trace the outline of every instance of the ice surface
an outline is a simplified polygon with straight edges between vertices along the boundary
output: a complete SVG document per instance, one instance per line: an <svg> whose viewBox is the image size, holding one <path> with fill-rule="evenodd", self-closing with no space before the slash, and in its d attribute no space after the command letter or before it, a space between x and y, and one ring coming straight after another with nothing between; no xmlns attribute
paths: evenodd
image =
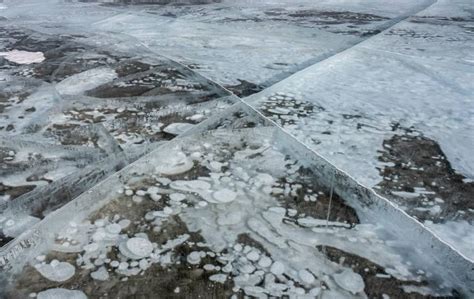
<svg viewBox="0 0 474 299"><path fill-rule="evenodd" d="M445 248L404 214L394 214L391 221L366 216L380 208L365 188L337 194L355 206L361 224L311 215L312 208L325 203L325 197L315 189L299 198L299 158L318 157L313 153L280 149L302 142L368 187L374 187L384 180L380 170L395 165L379 160L379 152L388 148L385 141L395 135L426 136L438 143L454 169L469 179L473 178L471 106L468 97L473 94L471 18L466 1L440 1L417 14L432 1L377 1L261 1L256 3L228 1L201 7L173 6L100 6L94 3L10 1L0 13L6 25L23 25L24 31L7 26L0 40L1 47L14 51L9 36L19 35L32 50L22 53L25 63L33 61L32 53L40 53L44 59L33 64L15 65L4 55L8 67L1 70L2 90L7 91L0 110L4 139L30 138L36 143L27 149L6 147L5 165L27 161L29 151L47 153L46 158L57 158L57 164L48 162L40 177L30 166L18 172L5 172L1 181L7 188L17 188L34 178L35 190L42 191L34 209L25 209L25 219L60 209L41 221L33 221L10 235L32 234L28 227L47 227L54 218L64 227L50 226L51 231L61 231L54 242L39 229L41 247L47 239L49 250L82 256L77 260L94 280L106 280L112 276L127 279L147 274L151 265L204 268L213 284L232 284L248 296L309 296L338 297L365 296L363 277L345 265L331 262L316 248L327 246L373 262L393 278L401 281L424 279L423 273L439 285L413 289L404 285L404 290L444 296L457 278L457 272L442 273L436 265L452 255L437 256L434 260L416 254L419 248ZM97 176L83 165L92 164L107 175L148 152L144 147L177 135L191 135L209 129L213 132L160 148L135 167L127 168L111 187L107 182L91 190L93 199L82 211L63 216L62 203L47 199L50 192L61 199L58 181L83 188L63 190L72 199L106 176ZM423 222L467 257L472 257L470 210L458 211L462 221L443 217L442 203L450 201L440 197L441 203L414 208L433 216L436 223ZM129 215L141 207L154 206L138 220L146 232L128 234L137 222L111 212L108 218L88 222L89 213L112 197L127 198ZM204 75L242 96L252 93L295 74L245 101L269 119L229 106L236 99L222 100L228 92L199 74ZM273 142L275 131L262 131L246 139L240 129L273 125L270 120L298 138ZM159 243L148 237L164 230L177 217L189 231ZM37 240L27 242L13 241L2 259L13 260ZM394 191L390 194L410 200L429 194L428 188ZM408 245L397 237L421 234L424 244ZM307 206L296 210L280 200L288 196ZM11 211L18 211L9 193L1 198ZM317 159L314 170L325 176L331 173ZM83 142L73 149L56 146L70 140ZM190 247L178 264L176 247ZM34 196L19 198L17 208L32 202ZM240 243L245 234L262 246ZM120 254L107 262L105 257L111 248ZM76 217L78 226L68 227L65 218ZM46 273L53 274L51 263L38 266ZM191 240L199 233L207 249ZM93 124L101 123L101 131L83 129ZM406 230L402 223L413 223L418 231ZM397 211L393 206L385 205L380 212ZM320 178L323 186L329 186L331 177ZM218 263L203 265L213 254ZM457 255L450 267L455 268L460 260ZM10 224L13 213L0 225ZM348 177L337 176L338 185ZM67 290L49 290L56 295Z"/></svg>
<svg viewBox="0 0 474 299"><path fill-rule="evenodd" d="M76 31L78 25L84 26L84 30L118 33L141 42L151 49L162 53L188 65L198 66L201 72L218 82L228 85L237 85L241 79L258 85L274 82L284 74L288 74L321 59L343 50L371 36L376 31L389 25L400 16L414 11L427 1L400 1L394 6L388 0L377 3L370 1L339 1L335 2L329 1L318 2L303 0L296 1L265 1L238 3L229 1L206 6L206 13L202 13L200 7L167 6L163 7L154 6L120 9L120 7L105 9L99 6L71 5L76 10L74 14L65 7L58 7L59 15L70 17L67 24L41 7L33 14L23 9L20 3L11 8L7 13L27 16L30 24L44 23L46 19L52 23L63 22L62 26L73 25ZM350 10L354 15L348 18L344 16L339 20L331 13ZM307 12L311 13L306 18L298 16ZM158 25L162 30L154 30ZM312 17L312 11L318 12Z"/></svg>

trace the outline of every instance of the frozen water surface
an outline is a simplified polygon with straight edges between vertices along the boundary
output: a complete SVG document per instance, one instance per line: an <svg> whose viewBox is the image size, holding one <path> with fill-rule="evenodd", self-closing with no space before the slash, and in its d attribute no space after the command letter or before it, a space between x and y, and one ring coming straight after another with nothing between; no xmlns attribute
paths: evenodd
<svg viewBox="0 0 474 299"><path fill-rule="evenodd" d="M443 222L449 219L472 222L474 217L472 206L474 163L470 154L474 141L472 136L474 113L472 102L473 87L470 83L474 77L471 60L473 46L472 37L472 16L466 16L466 3L451 4L440 0L427 9L397 24L388 30L350 49L302 71L252 97L248 101L299 139L367 186L378 188L411 214L423 220ZM459 248L472 247L474 242L468 238L449 238L451 243ZM396 167L414 170L408 182L398 182L405 174ZM397 195L400 190L416 196L417 200L408 201ZM435 182L442 176L451 176L450 182L456 181L460 184ZM439 211L426 209L436 205L435 197L443 201ZM416 213L414 209L420 208L420 200L425 207L426 213ZM434 163L442 171L426 169ZM429 155L424 162L414 156L419 155ZM398 158L405 149L411 151L402 159ZM431 226L441 235L445 235L445 230ZM428 192L416 192L420 188ZM437 161L448 159L448 163ZM453 192L444 192L448 188ZM383 188L388 185L390 190Z"/></svg>
<svg viewBox="0 0 474 299"><path fill-rule="evenodd" d="M46 225L56 228L43 238L38 248L46 257L45 261L32 260L33 267L26 265L19 271L11 294L36 292L51 284L51 280L37 275L36 271L59 259L64 263L73 263L80 274L70 279L70 283L81 283L85 292L97 281L98 272L107 269L108 281L119 281L142 289L143 294L151 294L167 286L157 282L143 285L138 277L143 275L155 279L170 271L176 275L191 275L197 283L209 283L208 287L222 296L231 294L261 296L308 295L315 288L329 289L340 296L362 296L365 288L375 287L374 280L381 284L388 279L391 283L426 286L434 295L447 295L457 283L454 275L440 275L434 271L438 266L425 256L407 249L408 244L396 229L389 226L393 216L387 216L385 221L376 220L380 216L372 210L380 209L380 203L366 204L341 197L343 190L334 192L326 186L313 162L298 154L290 154L291 150L277 144L289 142L272 128L259 127L255 129L228 130L224 128L171 141L75 200L44 220L39 226ZM330 199L335 210L327 222L300 225L299 220L307 217L324 219ZM115 296L130 294L127 288L113 290L105 284L94 292L96 296L106 293ZM175 286L186 292L194 292L194 284L176 281ZM74 217L65 216L72 204L81 209ZM132 224L122 229L111 229L124 220L129 220ZM351 263L365 265L360 274L353 272ZM307 194L318 194L318 200L314 202L304 200ZM133 200L139 190L145 190L142 201ZM219 170L214 169L210 162L220 162L226 164ZM158 191L162 197L156 202L149 195ZM336 261L344 256L350 260L341 264ZM203 199L210 201L204 207L198 203ZM185 195L176 201L176 193ZM191 167L182 167L192 161ZM124 190L133 190L128 195Z"/></svg>
<svg viewBox="0 0 474 299"><path fill-rule="evenodd" d="M473 265L474 173L473 146L473 16L469 1L272 1L205 1L213 3L190 5L125 5L109 1L7 0L0 4L0 246L0 298L57 298L180 297L401 298L474 297Z"/></svg>

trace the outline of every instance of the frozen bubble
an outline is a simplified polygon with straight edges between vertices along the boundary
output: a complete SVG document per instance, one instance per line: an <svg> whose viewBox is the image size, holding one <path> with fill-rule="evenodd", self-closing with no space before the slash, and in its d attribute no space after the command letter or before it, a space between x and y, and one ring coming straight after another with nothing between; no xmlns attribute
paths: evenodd
<svg viewBox="0 0 474 299"><path fill-rule="evenodd" d="M259 266L265 268L270 267L272 263L272 262L271 258L268 257L263 255L260 259L258 263Z"/></svg>
<svg viewBox="0 0 474 299"><path fill-rule="evenodd" d="M136 203L141 203L143 201L143 197L136 195L135 194L132 198L132 201Z"/></svg>
<svg viewBox="0 0 474 299"><path fill-rule="evenodd" d="M144 217L146 219L144 220L150 221L154 219L158 213L155 211L149 211L151 212L147 212Z"/></svg>
<svg viewBox="0 0 474 299"><path fill-rule="evenodd" d="M365 284L361 276L358 274L349 269L346 269L342 272L334 275L334 279L339 286L344 289L354 294L358 293L363 291L365 287Z"/></svg>
<svg viewBox="0 0 474 299"><path fill-rule="evenodd" d="M189 170L193 167L193 161L186 156L183 152L178 151L174 151L171 153L162 153L167 154L165 160L164 156L156 168L156 171L161 174L168 175L174 175L178 174L183 173Z"/></svg>
<svg viewBox="0 0 474 299"><path fill-rule="evenodd" d="M92 236L92 239L97 242L98 241L99 241L103 240L106 236L106 235L105 231L101 230L97 230Z"/></svg>
<svg viewBox="0 0 474 299"><path fill-rule="evenodd" d="M147 192L143 190L137 190L136 193L136 195L141 196L142 196L142 197L146 195Z"/></svg>
<svg viewBox="0 0 474 299"><path fill-rule="evenodd" d="M95 280L103 281L108 280L109 276L109 274L106 269L106 268L102 266L96 271L91 273L91 277Z"/></svg>
<svg viewBox="0 0 474 299"><path fill-rule="evenodd" d="M54 267L58 266L60 263L58 260L55 259L51 261L50 265Z"/></svg>
<svg viewBox="0 0 474 299"><path fill-rule="evenodd" d="M197 251L192 251L187 257L187 258L188 263L195 265L200 263L201 260L201 256L199 252Z"/></svg>
<svg viewBox="0 0 474 299"><path fill-rule="evenodd" d="M218 202L223 203L227 203L231 202L235 200L237 195L234 191L225 188L214 192L213 194L213 198Z"/></svg>
<svg viewBox="0 0 474 299"><path fill-rule="evenodd" d="M272 185L275 181L275 179L270 175L265 173L261 173L254 177L254 182L259 185Z"/></svg>
<svg viewBox="0 0 474 299"><path fill-rule="evenodd" d="M134 194L133 190L129 189L128 188L125 192L125 195L130 196L132 196Z"/></svg>
<svg viewBox="0 0 474 299"><path fill-rule="evenodd" d="M238 211L233 211L226 214L223 214L218 217L217 221L219 225L232 225L237 224L241 222L243 216L242 212Z"/></svg>
<svg viewBox="0 0 474 299"><path fill-rule="evenodd" d="M227 279L227 275L223 274L215 274L211 276L210 275L209 280L210 280L214 282L225 283L226 279Z"/></svg>
<svg viewBox="0 0 474 299"><path fill-rule="evenodd" d="M254 250L253 250L249 252L246 257L247 257L247 259L251 261L255 261L259 260L260 256L258 252Z"/></svg>
<svg viewBox="0 0 474 299"><path fill-rule="evenodd" d="M314 288L309 291L309 293L310 295L315 296L315 297L319 295L321 291L321 288L317 287Z"/></svg>
<svg viewBox="0 0 474 299"><path fill-rule="evenodd" d="M143 270L144 270L148 269L150 265L148 261L145 259L141 259L139 262L139 268Z"/></svg>
<svg viewBox="0 0 474 299"><path fill-rule="evenodd" d="M298 295L305 295L305 290L303 288L297 287L298 288L294 288L293 291L295 293Z"/></svg>
<svg viewBox="0 0 474 299"><path fill-rule="evenodd" d="M118 269L121 270L126 270L129 266L130 265L126 262L120 262L118 266Z"/></svg>
<svg viewBox="0 0 474 299"><path fill-rule="evenodd" d="M75 273L75 267L69 263L65 262L60 262L55 260L48 264L40 264L35 266L36 270L44 277L50 281L61 282L65 281L71 278Z"/></svg>
<svg viewBox="0 0 474 299"><path fill-rule="evenodd" d="M154 194L150 194L150 198L154 201L156 202L160 200L160 199L163 197L159 194L152 193Z"/></svg>
<svg viewBox="0 0 474 299"><path fill-rule="evenodd" d="M38 293L37 295L37 299L62 299L66 298L71 299L87 299L87 297L82 291L76 290L71 290L60 288L52 288L54 289L49 289Z"/></svg>
<svg viewBox="0 0 474 299"><path fill-rule="evenodd" d="M220 172L223 165L222 163L215 161L211 161L209 165L210 169L211 170L216 172Z"/></svg>
<svg viewBox="0 0 474 299"><path fill-rule="evenodd" d="M292 111L286 108L280 107L276 107L274 108L268 109L268 112L270 112L274 114L278 114L285 115L289 114Z"/></svg>
<svg viewBox="0 0 474 299"><path fill-rule="evenodd" d="M151 194L155 194L159 193L160 189L158 187L154 186L150 187L149 187L146 192L146 193Z"/></svg>
<svg viewBox="0 0 474 299"><path fill-rule="evenodd" d="M92 252L97 251L99 249L99 245L96 243L92 243L85 245L83 248L83 250L89 253Z"/></svg>
<svg viewBox="0 0 474 299"><path fill-rule="evenodd" d="M240 272L249 274L255 271L255 267L251 264L247 264L243 265L240 269L239 268Z"/></svg>
<svg viewBox="0 0 474 299"><path fill-rule="evenodd" d="M283 274L285 270L285 266L280 262L279 261L275 261L272 265L270 269L271 273L278 276L279 275Z"/></svg>
<svg viewBox="0 0 474 299"><path fill-rule="evenodd" d="M120 224L121 229L125 229L126 228L130 225L131 221L127 219L124 219L118 222L119 226Z"/></svg>
<svg viewBox="0 0 474 299"><path fill-rule="evenodd" d="M169 134L175 135L179 135L189 130L195 126L194 124L186 123L172 123L163 129L163 131Z"/></svg>
<svg viewBox="0 0 474 299"><path fill-rule="evenodd" d="M120 251L123 255L132 259L140 259L148 256L152 253L153 249L153 244L148 240L144 238L140 237L131 238L124 243L119 246Z"/></svg>
<svg viewBox="0 0 474 299"><path fill-rule="evenodd" d="M198 152L195 152L191 153L190 157L194 160L199 160L201 158L202 154Z"/></svg>
<svg viewBox="0 0 474 299"><path fill-rule="evenodd" d="M173 210L169 207L165 207L163 210L164 213L168 215L172 214L173 212Z"/></svg>
<svg viewBox="0 0 474 299"><path fill-rule="evenodd" d="M204 115L202 114L197 114L193 115L187 118L193 121L200 121L203 117L204 119Z"/></svg>
<svg viewBox="0 0 474 299"><path fill-rule="evenodd" d="M233 268L231 263L229 263L223 267L222 270L222 271L227 273L231 272Z"/></svg>
<svg viewBox="0 0 474 299"><path fill-rule="evenodd" d="M203 266L204 270L208 271L212 271L215 270L215 266L211 264L206 264Z"/></svg>
<svg viewBox="0 0 474 299"><path fill-rule="evenodd" d="M302 282L306 284L310 284L314 283L315 279L315 277L310 272L305 269L303 269L298 272L298 275Z"/></svg>
<svg viewBox="0 0 474 299"><path fill-rule="evenodd" d="M171 194L170 194L169 198L174 201L178 201L179 202L185 199L186 197L187 196L181 193L173 193Z"/></svg>
<svg viewBox="0 0 474 299"><path fill-rule="evenodd" d="M44 255L40 255L36 257L36 260L41 262L45 260L46 256Z"/></svg>
<svg viewBox="0 0 474 299"><path fill-rule="evenodd" d="M101 219L97 220L94 222L95 227L96 226L99 227L103 227L105 224L105 220Z"/></svg>
<svg viewBox="0 0 474 299"><path fill-rule="evenodd" d="M115 224L109 224L106 228L107 232L111 234L116 234L120 233L120 232L122 228L120 224L113 223Z"/></svg>
<svg viewBox="0 0 474 299"><path fill-rule="evenodd" d="M161 177L156 179L158 183L159 182L161 184L166 186L167 185L173 181L169 179L164 177Z"/></svg>

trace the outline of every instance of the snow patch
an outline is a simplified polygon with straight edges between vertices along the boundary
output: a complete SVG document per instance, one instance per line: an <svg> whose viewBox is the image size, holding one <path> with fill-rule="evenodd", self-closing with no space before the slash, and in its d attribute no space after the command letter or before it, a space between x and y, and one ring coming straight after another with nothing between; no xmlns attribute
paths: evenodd
<svg viewBox="0 0 474 299"><path fill-rule="evenodd" d="M6 59L12 62L19 64L27 64L40 63L45 60L45 55L41 52L33 52L18 50L11 50L13 51L5 52L0 52L0 56L2 56Z"/></svg>

